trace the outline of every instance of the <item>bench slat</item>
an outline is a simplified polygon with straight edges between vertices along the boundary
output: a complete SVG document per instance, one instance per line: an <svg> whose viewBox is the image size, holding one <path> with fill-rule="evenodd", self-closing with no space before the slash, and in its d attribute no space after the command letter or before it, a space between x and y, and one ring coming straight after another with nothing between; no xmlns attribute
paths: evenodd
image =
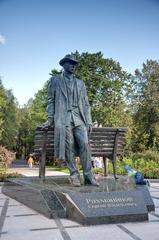
<svg viewBox="0 0 159 240"><path fill-rule="evenodd" d="M104 167L104 174L106 177L106 169L105 158L109 158L111 161L112 159L114 176L116 179L116 156L119 156L123 154L123 150L125 143L125 138L126 128L118 128L106 127L102 128L98 127L97 128L93 128L92 131L89 142L91 153L93 157L103 157ZM54 162L54 129L52 128L45 132L41 130L41 126L36 129L35 136L35 144L34 148L35 156L36 156L40 159L42 159L41 162L45 162L44 158L49 159L53 159ZM46 149L44 151L44 146L45 146ZM45 144L44 144L44 140L45 140Z"/></svg>
<svg viewBox="0 0 159 240"><path fill-rule="evenodd" d="M114 131L120 130L118 131L124 132L122 131L126 132L126 128L120 128L106 127L93 127L92 132L102 132L104 129L105 133L107 131L113 132Z"/></svg>

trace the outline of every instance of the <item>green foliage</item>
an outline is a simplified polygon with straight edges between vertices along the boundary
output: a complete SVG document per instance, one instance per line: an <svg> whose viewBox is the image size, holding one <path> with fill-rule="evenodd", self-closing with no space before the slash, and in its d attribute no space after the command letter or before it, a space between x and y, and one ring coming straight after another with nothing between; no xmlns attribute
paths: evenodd
<svg viewBox="0 0 159 240"><path fill-rule="evenodd" d="M41 90L40 89L36 95L35 93L35 100L34 98L33 103L29 110L31 117L31 119L34 125L37 125L43 123L46 119L46 115L47 99L47 86L48 82L46 82L44 86Z"/></svg>
<svg viewBox="0 0 159 240"><path fill-rule="evenodd" d="M122 70L120 64L112 59L105 59L100 51L96 53L91 54L87 52L80 54L76 51L74 54L79 61L79 65L76 70L76 76L79 78L84 80L87 88L89 101L92 109L92 114L93 122L97 123L97 125L118 127L121 126L127 126L130 116L127 104L127 100L131 89L131 75Z"/></svg>
<svg viewBox="0 0 159 240"><path fill-rule="evenodd" d="M69 170L68 167L67 167L63 166L65 167L59 166L61 167L55 166L51 166L50 164L49 169L52 171L57 171L69 174ZM47 165L47 167L48 167L48 166Z"/></svg>
<svg viewBox="0 0 159 240"><path fill-rule="evenodd" d="M19 124L17 137L16 142L16 157L19 158L24 155L26 156L27 148L28 148L27 144L27 140L30 134L30 117L27 106L23 108L21 108L18 110L19 120Z"/></svg>
<svg viewBox="0 0 159 240"><path fill-rule="evenodd" d="M159 135L159 61L148 60L144 63L141 72L137 69L134 77L123 70L119 63L110 58L104 58L102 52L92 53L80 53L76 51L74 54L79 63L76 70L76 76L80 79L84 80L86 85L89 101L91 106L93 122L97 126L122 127L127 127L127 131L125 152L129 154L133 152L137 153L136 156L140 159L144 159L150 163L150 160L158 163ZM1 79L0 82L0 144L7 147L7 149L17 152L17 157L25 156L33 151L34 145L34 136L36 127L46 121L47 93L47 81L42 89L37 92L34 99L30 99L26 105L22 108L19 107L17 102L11 91L4 88ZM62 72L55 69L54 68L49 75L53 76ZM121 175L123 171L121 170Z"/></svg>
<svg viewBox="0 0 159 240"><path fill-rule="evenodd" d="M16 140L18 125L17 109L18 109L16 100L14 96L13 95L11 90L6 90L3 86L1 80L0 83L0 130L0 144L5 146L9 149L11 150L15 150L16 144Z"/></svg>
<svg viewBox="0 0 159 240"><path fill-rule="evenodd" d="M26 105L22 108L19 107L17 102L11 91L4 88L2 83L0 80L0 144L6 147L11 150L16 151L16 156L19 157L25 156L32 151L33 151L34 139L35 128L36 128L38 124L43 123L46 119L47 94L47 81L43 89L38 91L36 95L34 100L30 99Z"/></svg>
<svg viewBox="0 0 159 240"><path fill-rule="evenodd" d="M157 163L159 163L159 151L150 149L142 152L135 153L133 154L132 152L131 157L134 161L137 159L143 158L144 159L147 161L150 161L151 160Z"/></svg>
<svg viewBox="0 0 159 240"><path fill-rule="evenodd" d="M145 178L155 179L159 179L159 152L157 151L152 150L148 150L142 153L135 153L130 155L132 156L128 157L124 157L122 160L118 159L117 160L117 168L116 166L117 171L117 175L125 175L127 174L124 167L127 165L136 170L141 172ZM109 159L108 166L108 173L112 175L113 173L113 166L111 161ZM94 171L94 173L103 175L104 173L104 169L102 168L95 168Z"/></svg>
<svg viewBox="0 0 159 240"><path fill-rule="evenodd" d="M16 149L18 158L24 155L25 157L30 153L34 151L34 140L35 130L37 126L45 122L46 118L47 97L47 82L46 82L43 88L36 93L38 94L35 94L35 98L34 100L30 99L26 105L23 108L19 109L19 127L18 132Z"/></svg>
<svg viewBox="0 0 159 240"><path fill-rule="evenodd" d="M25 106L25 110L27 115L26 118L26 123L27 127L26 128L28 132L25 137L25 142L27 147L26 154L33 152L34 140L35 130L38 125L40 125L46 121L46 116L47 98L47 86L48 82L46 82L43 88L36 93L38 94L35 94L35 98L30 106ZM24 127L23 125L22 123L22 127Z"/></svg>
<svg viewBox="0 0 159 240"><path fill-rule="evenodd" d="M135 91L134 96L133 106L134 116L134 120L135 126L134 131L133 150L138 150L142 151L146 149L153 148L158 148L159 134L159 62L150 60L147 60L146 64L144 63L141 72L137 69L135 73L135 80L136 82L134 86Z"/></svg>
<svg viewBox="0 0 159 240"><path fill-rule="evenodd" d="M124 158L123 161L117 161L117 174L120 175L125 175L126 173L125 169L124 168L125 165L128 165L134 169L141 172L145 178L158 179L159 177L159 167L158 163L154 161L149 159L149 160L142 157L138 158L136 156L136 159L130 158ZM113 163L109 162L109 173L113 174L113 171L112 164Z"/></svg>
<svg viewBox="0 0 159 240"><path fill-rule="evenodd" d="M53 69L53 71L52 69L50 75L53 76L57 75L62 73L62 71L58 71L57 69Z"/></svg>
<svg viewBox="0 0 159 240"><path fill-rule="evenodd" d="M6 101L5 90L2 84L2 82L0 79L0 141L2 138L2 133L4 129L3 128L4 116L4 112L6 105Z"/></svg>
<svg viewBox="0 0 159 240"><path fill-rule="evenodd" d="M6 90L7 101L6 102L6 107L4 113L4 118L3 126L4 130L2 134L2 138L1 143L2 144L7 147L7 148L11 150L15 150L16 146L16 138L18 129L19 119L18 121L17 108L17 104L15 99L11 91L10 90Z"/></svg>

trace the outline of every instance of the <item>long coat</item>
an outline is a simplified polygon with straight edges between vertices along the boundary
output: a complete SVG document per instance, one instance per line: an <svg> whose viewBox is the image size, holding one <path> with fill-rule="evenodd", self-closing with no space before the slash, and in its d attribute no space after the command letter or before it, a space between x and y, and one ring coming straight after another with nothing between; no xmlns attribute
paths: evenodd
<svg viewBox="0 0 159 240"><path fill-rule="evenodd" d="M66 128L67 104L67 91L65 82L62 75L58 75L51 78L48 85L48 104L47 108L48 118L51 118L53 122L54 126L54 150L55 158L59 159L60 160L65 160L65 140L66 134L65 130ZM76 78L74 78L74 81L76 81L78 101L78 107L84 123L86 127L90 124L92 124L90 109L90 108L87 96L85 85L83 81Z"/></svg>

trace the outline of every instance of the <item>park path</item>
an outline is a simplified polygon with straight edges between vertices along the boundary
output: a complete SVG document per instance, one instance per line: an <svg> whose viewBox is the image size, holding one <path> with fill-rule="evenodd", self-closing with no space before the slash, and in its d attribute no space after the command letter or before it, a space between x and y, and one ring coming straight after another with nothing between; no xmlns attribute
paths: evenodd
<svg viewBox="0 0 159 240"><path fill-rule="evenodd" d="M23 175L24 176L39 176L39 167L37 166L33 166L33 168L29 168L27 163L25 159L19 159L14 161L13 161L11 165L7 171L7 173L11 173L16 172ZM63 173L59 171L53 171L49 168L46 168L46 176L52 176L67 175L66 173Z"/></svg>

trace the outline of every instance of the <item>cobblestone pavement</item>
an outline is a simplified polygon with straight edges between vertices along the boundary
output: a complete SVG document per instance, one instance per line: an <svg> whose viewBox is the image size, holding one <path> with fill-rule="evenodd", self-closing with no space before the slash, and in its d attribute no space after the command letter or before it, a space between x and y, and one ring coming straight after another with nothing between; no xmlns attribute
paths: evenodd
<svg viewBox="0 0 159 240"><path fill-rule="evenodd" d="M156 208L154 212L149 213L149 221L145 222L137 223L109 224L105 225L87 226L83 226L75 222L69 220L63 219L49 219L41 215L35 211L12 199L6 196L2 193L0 193L0 208L1 212L0 221L0 238L3 240L45 240L104 240L143 240L159 240L159 181L151 181L151 185L150 190Z"/></svg>

